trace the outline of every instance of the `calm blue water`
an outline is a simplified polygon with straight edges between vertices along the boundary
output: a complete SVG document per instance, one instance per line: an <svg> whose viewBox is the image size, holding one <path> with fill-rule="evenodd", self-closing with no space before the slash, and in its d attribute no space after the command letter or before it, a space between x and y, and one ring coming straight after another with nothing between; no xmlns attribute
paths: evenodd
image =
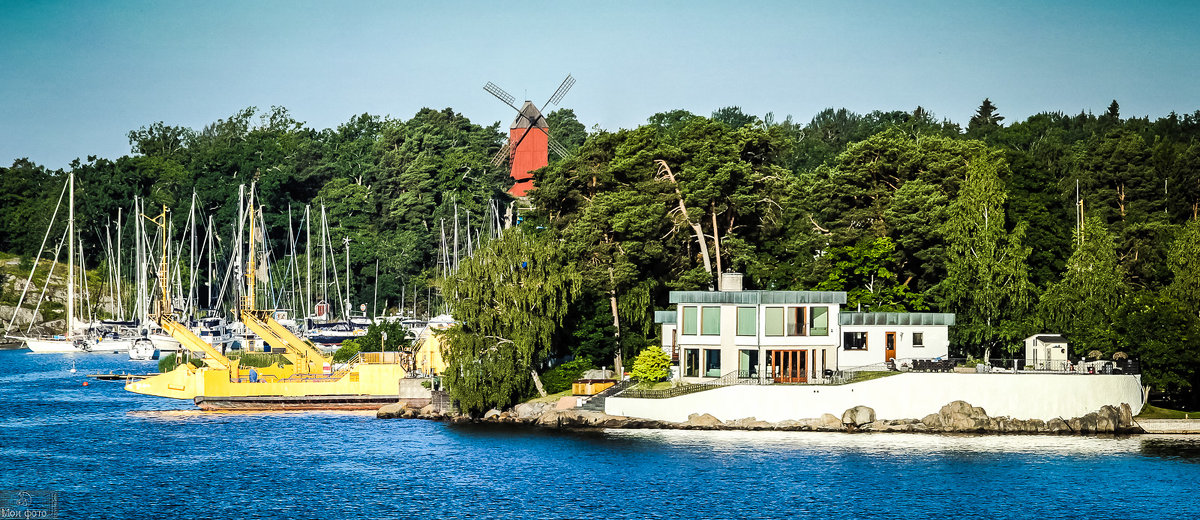
<svg viewBox="0 0 1200 520"><path fill-rule="evenodd" d="M1198 518L1200 502L1190 497L1200 486L1200 438L1159 437L1087 438L737 432L618 431L603 433L559 433L520 428L461 427L416 420L376 420L371 413L199 413L189 403L126 393L118 383L93 382L84 388L85 373L155 370L153 362L132 362L115 355L34 355L0 350L0 490L58 491L60 518L493 518L836 518L1005 517Z"/></svg>

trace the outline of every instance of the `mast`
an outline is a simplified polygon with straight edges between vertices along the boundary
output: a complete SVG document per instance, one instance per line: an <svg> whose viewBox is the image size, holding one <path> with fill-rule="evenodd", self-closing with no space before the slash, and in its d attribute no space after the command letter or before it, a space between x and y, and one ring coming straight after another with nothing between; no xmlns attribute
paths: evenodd
<svg viewBox="0 0 1200 520"><path fill-rule="evenodd" d="M327 251L328 245L326 240L328 232L327 228L326 211L324 204L321 204L321 219L322 227L321 238L322 260L322 301L326 302L326 315L328 315L328 297L327 292L328 288L327 277L328 268L327 259Z"/></svg>
<svg viewBox="0 0 1200 520"><path fill-rule="evenodd" d="M118 207L118 212L116 232L116 279L117 281L115 289L116 298L115 305L116 314L120 320L125 318L121 291L122 282L121 271L121 266L122 262L121 255L121 244L122 228L121 224L122 216L121 212L123 208Z"/></svg>
<svg viewBox="0 0 1200 520"><path fill-rule="evenodd" d="M71 339L74 326L74 241L74 173L72 172L69 178L69 205L68 228L68 245L67 306L67 326L66 335L67 339Z"/></svg>
<svg viewBox="0 0 1200 520"><path fill-rule="evenodd" d="M311 234L310 211L310 205L306 205L305 210L305 221L306 243L305 251L306 257L306 273L305 316L312 316L312 308L311 269L312 265L311 256Z"/></svg>
<svg viewBox="0 0 1200 520"><path fill-rule="evenodd" d="M350 298L350 278L349 255L349 246L350 240L348 236L343 238L345 249L346 273L346 315L347 323L350 323L352 305Z"/></svg>

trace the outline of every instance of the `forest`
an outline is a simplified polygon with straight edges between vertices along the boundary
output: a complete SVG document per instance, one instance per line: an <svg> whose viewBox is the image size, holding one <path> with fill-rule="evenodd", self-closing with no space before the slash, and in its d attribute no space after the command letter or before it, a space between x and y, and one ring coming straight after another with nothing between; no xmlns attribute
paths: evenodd
<svg viewBox="0 0 1200 520"><path fill-rule="evenodd" d="M1012 355L1030 333L1066 334L1076 359L1124 353L1142 362L1144 381L1160 400L1194 410L1200 399L1200 114L1123 118L1115 100L1104 114L1047 112L1009 123L987 98L964 126L923 110L860 113L828 108L806 122L747 114L734 105L704 116L680 110L658 113L634 129L587 129L570 108L547 114L551 135L571 152L535 173L537 188L525 204L507 197L508 171L490 161L506 140L501 122L482 127L450 109L423 109L407 120L362 114L333 129L312 129L280 107L248 108L197 130L157 122L129 132L130 153L117 158L88 157L55 171L21 159L0 171L0 251L32 258L38 251L68 170L76 176L77 218L88 266L109 269L108 235L125 232L115 227L118 211L129 217L136 196L149 208L169 207L174 231L187 228L192 202L221 239L216 260L226 272L241 185L255 184L271 249L287 252L304 230L304 207L327 214L329 242L347 247L354 302L369 302L375 314L403 304L423 315L450 311L464 324L452 331L451 365L485 361L488 374L457 372L459 387L505 379L471 407L503 406L532 391L530 368L542 370L571 359L612 366L614 355L629 360L658 339L652 311L666 309L668 291L714 289L718 272L742 271L748 289L847 291L851 309L953 312L952 356ZM492 241L491 207L513 212L515 225ZM449 250L463 250L463 259L450 266ZM9 283L0 302L17 301ZM305 303L278 301L277 305L304 308Z"/></svg>

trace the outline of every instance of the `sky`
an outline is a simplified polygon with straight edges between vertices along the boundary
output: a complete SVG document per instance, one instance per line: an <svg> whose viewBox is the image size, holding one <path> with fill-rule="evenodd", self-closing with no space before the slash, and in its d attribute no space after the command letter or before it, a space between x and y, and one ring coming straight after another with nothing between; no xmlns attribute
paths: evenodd
<svg viewBox="0 0 1200 520"><path fill-rule="evenodd" d="M224 1L74 2L0 0L0 166L22 157L56 170L91 155L113 158L130 153L127 132L158 121L197 129L249 106L283 106L311 128L333 128L363 113L407 119L423 107L452 108L477 123L510 122L515 113L481 89L490 80L517 97L542 105L568 73L578 80L559 106L573 109L585 126L612 130L637 127L653 114L679 108L706 115L723 106L739 106L747 113L808 122L820 109L844 107L853 111L912 110L917 106L964 125L986 96L1011 123L1041 112L1102 113L1115 98L1124 117L1192 113L1200 108L1200 2L869 2L623 2L386 2Z"/></svg>

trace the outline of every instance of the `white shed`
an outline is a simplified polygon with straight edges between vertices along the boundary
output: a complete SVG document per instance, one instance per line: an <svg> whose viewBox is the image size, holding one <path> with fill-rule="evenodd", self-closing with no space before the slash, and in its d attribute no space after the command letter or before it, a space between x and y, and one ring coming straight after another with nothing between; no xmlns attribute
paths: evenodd
<svg viewBox="0 0 1200 520"><path fill-rule="evenodd" d="M1025 366L1027 370L1052 370L1059 371L1066 370L1069 364L1068 355L1068 342L1063 336L1055 334L1036 334L1025 339Z"/></svg>

